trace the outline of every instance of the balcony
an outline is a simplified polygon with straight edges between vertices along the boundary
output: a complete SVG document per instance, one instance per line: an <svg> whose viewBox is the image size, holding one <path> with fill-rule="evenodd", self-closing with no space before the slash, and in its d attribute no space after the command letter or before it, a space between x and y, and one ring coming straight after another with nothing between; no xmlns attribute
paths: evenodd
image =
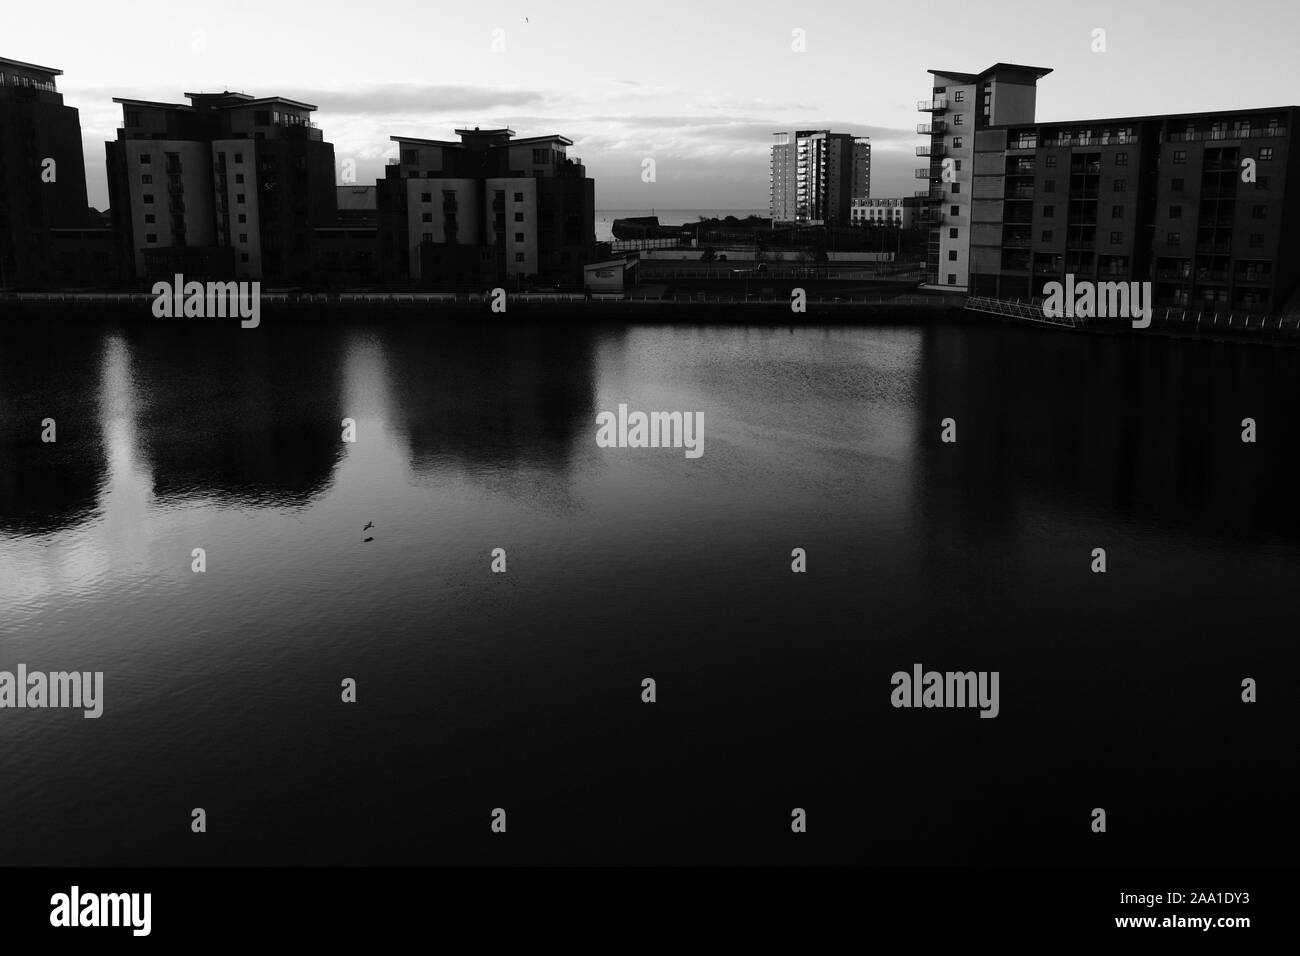
<svg viewBox="0 0 1300 956"><path fill-rule="evenodd" d="M1231 253L1231 243L1224 242L1220 243L1212 242L1198 242L1196 246L1197 253L1204 254L1217 254L1226 255Z"/></svg>
<svg viewBox="0 0 1300 956"><path fill-rule="evenodd" d="M918 111L936 113L945 112L948 107L947 96L936 96L929 99L919 101L917 107Z"/></svg>
<svg viewBox="0 0 1300 956"><path fill-rule="evenodd" d="M1170 132L1167 137L1167 142L1186 142L1269 138L1283 137L1287 135L1287 128L1283 126L1276 126L1263 129L1250 129Z"/></svg>
<svg viewBox="0 0 1300 956"><path fill-rule="evenodd" d="M941 180L942 174L941 169L932 169L928 167L926 168L919 168L915 170L915 179L928 179Z"/></svg>
<svg viewBox="0 0 1300 956"><path fill-rule="evenodd" d="M927 124L918 124L916 129L917 135L940 135L947 131L947 122L940 120L936 120Z"/></svg>
<svg viewBox="0 0 1300 956"><path fill-rule="evenodd" d="M946 147L941 144L933 144L935 145L921 146L916 147L916 155L919 157L943 157L946 153Z"/></svg>

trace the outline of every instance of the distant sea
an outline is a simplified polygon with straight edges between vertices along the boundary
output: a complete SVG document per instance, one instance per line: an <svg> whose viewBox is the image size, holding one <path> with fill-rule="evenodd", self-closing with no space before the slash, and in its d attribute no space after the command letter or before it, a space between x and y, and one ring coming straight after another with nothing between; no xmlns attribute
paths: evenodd
<svg viewBox="0 0 1300 956"><path fill-rule="evenodd" d="M741 218L751 215L767 216L768 212L767 208L759 209L597 209L595 228L597 241L613 241L612 227L614 219L656 215L662 225L679 225L698 221L700 216L721 218L729 215Z"/></svg>

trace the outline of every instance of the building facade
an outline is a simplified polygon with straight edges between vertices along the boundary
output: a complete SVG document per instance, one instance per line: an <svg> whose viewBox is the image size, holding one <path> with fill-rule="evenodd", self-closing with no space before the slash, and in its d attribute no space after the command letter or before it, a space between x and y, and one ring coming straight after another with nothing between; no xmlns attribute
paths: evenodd
<svg viewBox="0 0 1300 956"><path fill-rule="evenodd" d="M930 97L918 103L918 109L931 115L929 122L918 125L918 133L928 138L928 144L917 148L917 155L928 159L928 165L916 170L916 177L929 185L915 194L925 200L920 219L929 231L925 283L966 290L969 283L972 166L976 132L994 125L1034 121L1037 80L1051 72L1045 68L999 63L978 74L932 70L933 84Z"/></svg>
<svg viewBox="0 0 1300 956"><path fill-rule="evenodd" d="M78 110L65 105L54 80L63 71L0 57L0 286L51 287L58 281L56 267L68 242L56 230L75 231L79 241L97 243L88 207L84 160Z"/></svg>
<svg viewBox="0 0 1300 956"><path fill-rule="evenodd" d="M1300 108L1275 108L1010 126L982 131L976 139L974 224L971 242L971 292L1016 299L1041 297L1044 284L1072 274L1077 281L1151 281L1155 306L1211 312L1271 313L1280 310L1295 290L1300 249L1300 190L1296 189L1299 159L1292 144Z"/></svg>
<svg viewBox="0 0 1300 956"><path fill-rule="evenodd" d="M918 197L910 196L901 198L853 199L850 220L854 226L884 226L902 229L911 229L916 227L918 220L918 213L924 202Z"/></svg>
<svg viewBox="0 0 1300 956"><path fill-rule="evenodd" d="M867 138L821 130L803 130L777 133L770 157L770 215L775 223L795 223L813 225L846 225L851 222L853 201L870 197L870 144Z"/></svg>
<svg viewBox="0 0 1300 956"><path fill-rule="evenodd" d="M285 283L307 281L313 273L313 229L333 225L336 218L334 152L310 117L317 107L280 97L255 98L244 93L186 94L189 105L122 99L123 123L116 140L105 144L114 223L124 274L139 278L185 273Z"/></svg>
<svg viewBox="0 0 1300 956"><path fill-rule="evenodd" d="M377 185L381 274L384 280L432 285L543 277L571 280L576 287L581 281L582 267L595 251L594 183L579 160L566 154L573 141L558 135L514 139L513 129L456 129L460 142L394 137L400 152Z"/></svg>

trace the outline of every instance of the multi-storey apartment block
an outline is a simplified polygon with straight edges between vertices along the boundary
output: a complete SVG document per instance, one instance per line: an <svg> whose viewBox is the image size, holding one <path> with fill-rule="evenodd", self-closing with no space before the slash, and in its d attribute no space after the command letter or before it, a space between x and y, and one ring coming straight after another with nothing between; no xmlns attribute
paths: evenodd
<svg viewBox="0 0 1300 956"><path fill-rule="evenodd" d="M1300 108L1273 108L1043 124L1021 124L981 131L976 137L974 230L971 237L971 292L1009 298L1041 297L1044 284L1072 274L1076 280L1151 281L1156 305L1212 312L1270 313L1281 308L1296 287L1300 232L1300 189L1296 189L1299 157L1291 144Z"/></svg>
<svg viewBox="0 0 1300 956"><path fill-rule="evenodd" d="M54 80L62 71L0 57L0 285L47 286L56 278L52 272L58 256L51 243L54 230L86 230L90 225L83 153L78 110L65 105Z"/></svg>
<svg viewBox="0 0 1300 956"><path fill-rule="evenodd" d="M770 160L770 213L774 222L819 225L835 224L846 225L852 221L852 201L870 196L870 144L866 138L819 129L776 133Z"/></svg>
<svg viewBox="0 0 1300 956"><path fill-rule="evenodd" d="M559 135L514 139L513 129L456 129L460 142L394 137L400 156L387 167L385 178L377 183L381 273L387 281L417 281L425 284L533 276L569 277L579 282L583 264L595 251L594 183L579 159L566 156L572 141Z"/></svg>
<svg viewBox="0 0 1300 956"><path fill-rule="evenodd" d="M255 98L246 94L225 92L210 94L186 93L190 105L119 99L125 118L116 140L105 144L114 221L125 273L141 278L180 272L281 282L301 282L312 275L313 228L332 225L336 217L333 149L310 118L315 106L279 97Z"/></svg>
<svg viewBox="0 0 1300 956"><path fill-rule="evenodd" d="M1037 80L1051 72L1046 68L999 63L978 74L931 70L934 79L931 97L918 103L918 110L931 114L931 121L918 125L918 134L928 136L929 144L917 148L917 155L930 159L927 166L916 170L916 178L928 181L928 187L915 195L926 200L920 219L930 229L925 274L926 283L964 289L968 284L972 162L976 132L992 125L1033 121Z"/></svg>

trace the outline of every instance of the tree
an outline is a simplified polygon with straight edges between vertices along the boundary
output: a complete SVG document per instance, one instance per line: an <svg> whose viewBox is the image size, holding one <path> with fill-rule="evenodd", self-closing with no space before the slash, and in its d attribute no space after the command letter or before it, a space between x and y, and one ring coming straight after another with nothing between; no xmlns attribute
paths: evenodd
<svg viewBox="0 0 1300 956"><path fill-rule="evenodd" d="M700 262L713 262L716 257L716 251L711 247L706 247L703 251L700 258Z"/></svg>

